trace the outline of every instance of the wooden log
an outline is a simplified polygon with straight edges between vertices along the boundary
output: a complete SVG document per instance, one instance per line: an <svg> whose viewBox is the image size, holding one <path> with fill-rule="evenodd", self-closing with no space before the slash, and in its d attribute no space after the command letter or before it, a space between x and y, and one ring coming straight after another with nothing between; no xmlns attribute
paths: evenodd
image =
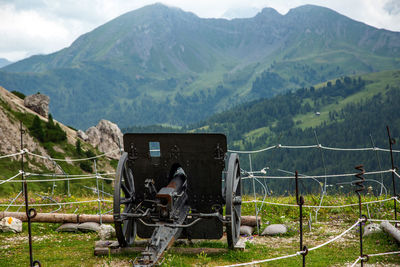
<svg viewBox="0 0 400 267"><path fill-rule="evenodd" d="M53 223L73 223L94 222L100 222L100 215L78 214L70 214L48 213L37 213L36 217L32 219L32 222ZM5 217L13 217L19 219L24 222L28 221L25 212L0 212L0 220ZM256 226L256 216L241 216L241 225ZM102 223L113 223L113 215L102 215ZM261 219L262 218L258 217L259 225L261 225Z"/></svg>
<svg viewBox="0 0 400 267"><path fill-rule="evenodd" d="M185 254L199 254L203 252L209 255L214 254L225 253L229 250L225 248L189 248L177 247L173 247L168 250L174 253ZM96 256L113 254L134 253L142 252L145 248L146 247L134 247L114 248L100 247L96 247L94 251L94 255Z"/></svg>
<svg viewBox="0 0 400 267"><path fill-rule="evenodd" d="M69 214L47 213L38 213L32 220L32 222L55 223L73 223L94 222L100 222L100 215L74 214ZM0 212L0 220L5 217L13 217L19 219L24 222L28 220L25 212ZM113 223L113 215L102 215L102 223Z"/></svg>
<svg viewBox="0 0 400 267"><path fill-rule="evenodd" d="M398 243L400 243L400 232L397 228L387 221L385 221L380 224L383 230L393 237L397 242Z"/></svg>
<svg viewBox="0 0 400 267"><path fill-rule="evenodd" d="M111 248L114 247L118 247L119 245L118 241L114 240L97 240L99 241L95 241L95 248L107 247ZM197 243L203 242L205 240L191 240L191 241L183 239L179 239L174 242L174 246L184 245L189 246L193 245ZM134 246L137 247L144 247L148 245L148 240L144 239L145 240L135 240L134 242Z"/></svg>
<svg viewBox="0 0 400 267"><path fill-rule="evenodd" d="M246 238L244 238L240 237L238 241L235 245L234 248L235 250L239 250L243 251L245 250L246 242L247 241Z"/></svg>
<svg viewBox="0 0 400 267"><path fill-rule="evenodd" d="M241 216L241 225L251 226L253 227L257 226L256 216ZM258 216L258 224L260 227L261 223L261 218L262 217Z"/></svg>

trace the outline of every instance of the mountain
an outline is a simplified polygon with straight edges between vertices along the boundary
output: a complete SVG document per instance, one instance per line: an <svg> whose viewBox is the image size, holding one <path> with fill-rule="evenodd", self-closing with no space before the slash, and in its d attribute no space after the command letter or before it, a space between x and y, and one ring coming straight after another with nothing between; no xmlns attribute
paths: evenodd
<svg viewBox="0 0 400 267"><path fill-rule="evenodd" d="M227 135L229 142L229 148L233 150L257 150L279 144L293 146L299 146L321 144L328 147L341 148L389 147L386 126L390 126L391 136L397 141L400 137L400 112L396 105L400 100L400 70L367 74L360 76L349 76L283 94L267 99L256 100L215 115L208 119L189 128L189 131L202 132L222 132ZM359 151L355 152L343 151L323 150L315 149L275 149L252 155L252 164L253 170L260 170L265 167L269 167L269 174L280 176L284 174L281 170L317 175L345 173L353 173L355 166L363 164L368 171L391 169L390 153L380 151ZM241 155L241 163L244 169L249 169L248 155ZM390 186L391 176L385 175ZM395 144L393 148L399 150L399 145ZM395 163L399 159L396 152Z"/></svg>
<svg viewBox="0 0 400 267"><path fill-rule="evenodd" d="M11 62L4 58L0 58L0 68L4 67L12 63L13 62Z"/></svg>
<svg viewBox="0 0 400 267"><path fill-rule="evenodd" d="M122 127L159 123L178 125L199 121L214 113L228 109L236 104L262 97L269 97L288 90L308 86L344 75L400 68L400 33L377 29L352 20L329 9L310 5L294 8L284 16L270 8L265 8L253 18L227 20L223 19L202 19L191 13L156 3L125 14L80 37L69 47L49 55L34 56L2 68L0 72L0 85L28 94L42 92L52 97L51 112L62 121L79 128L85 128L96 123L101 117L118 123Z"/></svg>

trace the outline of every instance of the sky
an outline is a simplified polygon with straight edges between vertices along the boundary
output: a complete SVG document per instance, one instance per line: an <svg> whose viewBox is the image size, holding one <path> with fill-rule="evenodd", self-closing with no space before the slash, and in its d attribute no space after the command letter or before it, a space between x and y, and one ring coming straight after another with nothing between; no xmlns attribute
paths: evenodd
<svg viewBox="0 0 400 267"><path fill-rule="evenodd" d="M286 14L290 9L307 4L312 4L330 8L355 20L360 21L372 26L400 32L400 0L269 0L160 0L156 1L148 0L0 0L0 57L14 62L36 54L49 54L71 45L71 43L81 35L92 30L97 27L118 16L135 9L158 2L171 6L178 7L186 11L190 11L203 18L220 18L245 17L252 16L264 7L272 7L282 14Z"/></svg>

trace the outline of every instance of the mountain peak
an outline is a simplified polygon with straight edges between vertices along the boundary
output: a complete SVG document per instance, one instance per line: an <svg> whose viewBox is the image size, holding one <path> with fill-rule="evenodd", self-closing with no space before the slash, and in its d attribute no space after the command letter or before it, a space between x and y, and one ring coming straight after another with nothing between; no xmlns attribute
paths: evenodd
<svg viewBox="0 0 400 267"><path fill-rule="evenodd" d="M290 9L288 13L287 14L288 16L299 15L305 15L310 16L311 14L315 14L319 16L323 16L327 14L333 15L334 14L340 15L337 12L329 8L316 5L307 4L309 5L304 5Z"/></svg>
<svg viewBox="0 0 400 267"><path fill-rule="evenodd" d="M282 16L281 14L274 9L269 7L265 7L267 8L263 8L260 13L257 14L257 16L270 17L278 17Z"/></svg>

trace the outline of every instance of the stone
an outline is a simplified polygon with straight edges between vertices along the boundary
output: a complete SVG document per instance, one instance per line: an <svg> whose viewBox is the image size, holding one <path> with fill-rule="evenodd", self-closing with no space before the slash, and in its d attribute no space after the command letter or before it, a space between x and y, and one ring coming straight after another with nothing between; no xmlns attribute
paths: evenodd
<svg viewBox="0 0 400 267"><path fill-rule="evenodd" d="M4 217L0 222L0 230L2 230L4 232L9 232L18 233L22 232L22 221L16 218L10 217Z"/></svg>
<svg viewBox="0 0 400 267"><path fill-rule="evenodd" d="M111 225L103 224L100 227L100 231L99 229L98 234L101 240L107 240L112 238L116 236L116 234L115 230Z"/></svg>
<svg viewBox="0 0 400 267"><path fill-rule="evenodd" d="M363 236L366 236L376 233L384 232L383 231L380 225L375 223L371 223L369 224L364 227L364 231Z"/></svg>
<svg viewBox="0 0 400 267"><path fill-rule="evenodd" d="M242 225L241 227L240 225L240 233L241 235L250 236L252 235L254 228L254 227L246 225Z"/></svg>
<svg viewBox="0 0 400 267"><path fill-rule="evenodd" d="M82 223L77 226L78 230L82 231L83 232L98 232L100 229L100 224L95 222L84 222L86 223Z"/></svg>
<svg viewBox="0 0 400 267"><path fill-rule="evenodd" d="M264 229L264 230L261 235L263 236L266 235L272 235L285 234L287 231L287 227L285 225L281 224L272 224L268 226Z"/></svg>
<svg viewBox="0 0 400 267"><path fill-rule="evenodd" d="M96 147L100 144L101 138L101 134L97 127L93 126L89 128L85 132L88 137L88 141L92 146Z"/></svg>
<svg viewBox="0 0 400 267"><path fill-rule="evenodd" d="M63 224L55 230L58 232L78 232L78 224L76 223L65 223Z"/></svg>
<svg viewBox="0 0 400 267"><path fill-rule="evenodd" d="M87 141L89 138L87 134L81 130L78 130L77 132L77 136L81 139L85 141Z"/></svg>
<svg viewBox="0 0 400 267"><path fill-rule="evenodd" d="M88 137L88 141L92 146L97 147L101 152L106 153L113 151L113 153L107 154L110 158L119 159L120 157L120 152L118 151L120 147L123 147L123 141L122 137L123 135L121 131L117 125L107 120L101 120L97 126L93 126L87 129L86 133Z"/></svg>
<svg viewBox="0 0 400 267"><path fill-rule="evenodd" d="M41 94L37 93L39 94L36 94L25 97L24 102L24 106L30 109L44 117L48 118L49 105L50 99L48 96Z"/></svg>

